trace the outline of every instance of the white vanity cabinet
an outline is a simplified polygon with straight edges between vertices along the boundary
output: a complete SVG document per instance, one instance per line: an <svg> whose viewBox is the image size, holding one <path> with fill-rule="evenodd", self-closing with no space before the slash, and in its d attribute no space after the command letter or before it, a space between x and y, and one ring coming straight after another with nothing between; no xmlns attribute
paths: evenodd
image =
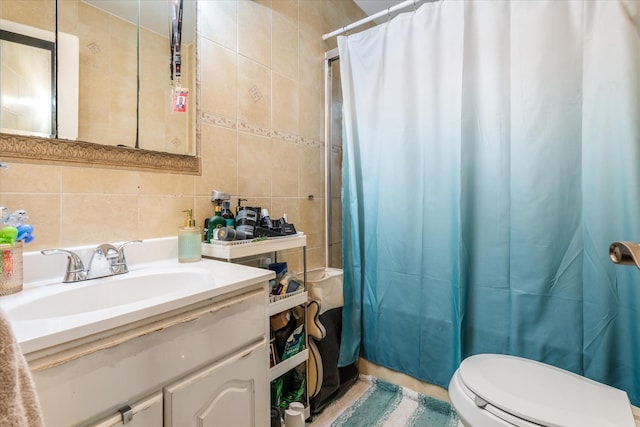
<svg viewBox="0 0 640 427"><path fill-rule="evenodd" d="M125 425L135 427L222 426L267 427L269 417L269 395L268 370L264 363L268 356L268 339L265 318L267 311L265 294L268 282L262 280L234 292L72 342L26 355L30 366L43 411L45 424L49 427L92 426L101 427ZM118 410L131 406L131 419L125 424Z"/></svg>
<svg viewBox="0 0 640 427"><path fill-rule="evenodd" d="M266 389L268 385L264 373L264 360L267 356L267 350L263 345L259 344L247 350L196 373L165 388L164 394L165 400L165 427L173 427L193 425L202 426L234 426L253 427L265 424L264 420L257 420L256 415L256 393Z"/></svg>

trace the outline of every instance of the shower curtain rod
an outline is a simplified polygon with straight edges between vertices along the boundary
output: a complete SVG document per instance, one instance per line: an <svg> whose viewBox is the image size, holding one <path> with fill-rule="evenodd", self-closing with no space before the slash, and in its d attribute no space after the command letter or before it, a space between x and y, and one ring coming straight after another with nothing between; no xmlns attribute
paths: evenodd
<svg viewBox="0 0 640 427"><path fill-rule="evenodd" d="M323 35L321 39L326 40L335 36L343 34L350 30L358 27L374 20L385 15L389 15L393 12L406 8L413 5L414 9L419 0L407 0L403 2L376 13L360 20L329 33Z"/></svg>

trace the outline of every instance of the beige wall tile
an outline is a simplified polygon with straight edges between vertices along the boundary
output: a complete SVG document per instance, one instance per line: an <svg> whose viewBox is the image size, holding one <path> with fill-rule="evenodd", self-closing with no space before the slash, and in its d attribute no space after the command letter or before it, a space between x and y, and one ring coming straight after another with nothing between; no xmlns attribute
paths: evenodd
<svg viewBox="0 0 640 427"><path fill-rule="evenodd" d="M294 135L299 135L298 123L299 99L299 89L297 81L285 77L274 72L272 75L272 89L273 93L272 110L273 114L272 121L272 129Z"/></svg>
<svg viewBox="0 0 640 427"><path fill-rule="evenodd" d="M1 202L3 193L59 193L61 190L61 171L63 168L59 166L31 164L7 162L8 169L0 169L0 200Z"/></svg>
<svg viewBox="0 0 640 427"><path fill-rule="evenodd" d="M255 1L242 1L238 3L238 53L251 59L267 67L271 67L271 8Z"/></svg>
<svg viewBox="0 0 640 427"><path fill-rule="evenodd" d="M94 168L85 168L78 167L74 168L63 168L61 175L61 193L82 193L105 194L138 194L140 186L140 173L133 171L124 171Z"/></svg>
<svg viewBox="0 0 640 427"><path fill-rule="evenodd" d="M298 11L299 7L298 4L298 0L272 0L272 9L274 13L283 17L284 17L293 23L297 25L298 23Z"/></svg>
<svg viewBox="0 0 640 427"><path fill-rule="evenodd" d="M319 39L325 31L326 27L324 23L323 12L323 1L311 0L300 0L299 5L299 22L300 28L310 33L313 33L315 37Z"/></svg>
<svg viewBox="0 0 640 427"><path fill-rule="evenodd" d="M139 213L140 217L139 228L139 238L143 239L164 236L177 236L178 228L184 224L185 215L183 211L187 209L194 209L194 198L190 196L154 195L143 195L139 197ZM200 222L196 223L201 226Z"/></svg>
<svg viewBox="0 0 640 427"><path fill-rule="evenodd" d="M272 170L272 195L279 197L294 197L298 196L299 192L298 186L299 182L299 173L298 150L297 144L287 142L276 139L272 139L272 158L271 166Z"/></svg>
<svg viewBox="0 0 640 427"><path fill-rule="evenodd" d="M175 197L194 194L195 177L188 175L175 175L163 173L145 172L141 172L139 178L140 184L139 188L141 194L148 195L170 195Z"/></svg>
<svg viewBox="0 0 640 427"><path fill-rule="evenodd" d="M307 244L309 248L324 248L324 243L325 239L324 226L325 210L324 199L318 197L311 201L306 199L301 198L299 203L300 207L300 219L299 224L300 231L304 231L307 236Z"/></svg>
<svg viewBox="0 0 640 427"><path fill-rule="evenodd" d="M323 150L318 148L303 146L299 146L300 177L299 190L299 197L306 197L311 194L316 198L324 198L324 183Z"/></svg>
<svg viewBox="0 0 640 427"><path fill-rule="evenodd" d="M311 248L321 248L324 250L326 241L325 224L325 216L326 210L325 199L321 198L317 198L312 201L300 198L300 222L302 229L308 237L308 246Z"/></svg>
<svg viewBox="0 0 640 427"><path fill-rule="evenodd" d="M298 121L299 131L302 136L308 138L318 141L324 141L324 111L318 110L317 105L322 103L324 98L322 91L310 88L301 86L299 93L299 117Z"/></svg>
<svg viewBox="0 0 640 427"><path fill-rule="evenodd" d="M34 227L34 240L25 246L24 251L34 251L49 248L55 248L60 247L60 235L61 203L59 194L45 194L47 193L35 194L11 193L0 194L0 205L7 207L12 212L16 210L23 209L27 211L29 216L27 223ZM87 223L87 217L82 220Z"/></svg>
<svg viewBox="0 0 640 427"><path fill-rule="evenodd" d="M244 197L271 197L272 174L271 163L271 139L242 132L238 134L238 166L242 171L238 178L238 193Z"/></svg>
<svg viewBox="0 0 640 427"><path fill-rule="evenodd" d="M272 218L282 218L284 214L287 214L289 223L293 224L297 231L305 231L303 230L298 230L300 222L300 207L299 198L295 197L274 197L272 200L272 205L271 214Z"/></svg>
<svg viewBox="0 0 640 427"><path fill-rule="evenodd" d="M236 0L217 0L215 1L201 1L198 5L199 9L198 14L198 30L202 36L214 42L232 50L237 52L237 26L238 21L237 17L238 3Z"/></svg>
<svg viewBox="0 0 640 427"><path fill-rule="evenodd" d="M238 120L253 125L265 128L269 128L271 124L271 73L268 68L248 58L238 55Z"/></svg>
<svg viewBox="0 0 640 427"><path fill-rule="evenodd" d="M298 50L299 54L299 65L300 69L305 71L300 73L300 86L306 88L324 93L324 54L326 49L321 39L312 33L301 29L299 32Z"/></svg>
<svg viewBox="0 0 640 427"><path fill-rule="evenodd" d="M296 20L291 20L286 16L274 13L272 17L272 26L273 30L272 41L272 57L273 61L272 70L297 81L299 77L298 54L298 28Z"/></svg>
<svg viewBox="0 0 640 427"><path fill-rule="evenodd" d="M326 262L326 255L325 248L321 247L309 247L307 250L307 269L309 270L317 268L324 267ZM300 261L300 265L302 265L302 258ZM302 254L299 255L302 257Z"/></svg>
<svg viewBox="0 0 640 427"><path fill-rule="evenodd" d="M223 116L231 119L235 119L237 115L237 94L238 90L237 77L238 70L237 59L235 52L214 43L204 38L201 43L201 80L207 83L203 83L201 89L202 93L201 106L203 111L216 113Z"/></svg>
<svg viewBox="0 0 640 427"><path fill-rule="evenodd" d="M224 128L203 124L202 129L201 144L203 163L202 176L196 180L196 194L199 196L210 196L213 190L219 190L234 194L238 194L238 134L236 130Z"/></svg>
<svg viewBox="0 0 640 427"><path fill-rule="evenodd" d="M55 31L55 0L4 0L0 2L0 18L10 20L19 23L50 31Z"/></svg>
<svg viewBox="0 0 640 427"><path fill-rule="evenodd" d="M119 242L139 238L138 223L145 224L138 216L137 195L95 194L62 194L61 202L60 247L67 247L85 244L99 244L107 242ZM163 216L158 210L159 205L155 205L155 216Z"/></svg>

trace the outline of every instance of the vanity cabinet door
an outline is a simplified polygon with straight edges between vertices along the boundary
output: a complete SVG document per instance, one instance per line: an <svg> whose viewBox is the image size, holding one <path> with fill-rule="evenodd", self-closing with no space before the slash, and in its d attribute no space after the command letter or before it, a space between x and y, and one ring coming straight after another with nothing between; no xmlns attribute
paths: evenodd
<svg viewBox="0 0 640 427"><path fill-rule="evenodd" d="M268 356L266 342L263 341L247 349L231 356L169 386L164 388L165 417L165 427L185 427L189 426L208 427L235 426L250 427L267 427L269 419L268 384L265 366Z"/></svg>
<svg viewBox="0 0 640 427"><path fill-rule="evenodd" d="M119 412L97 423L89 425L91 427L113 427L126 425L128 427L163 427L163 413L162 409L163 397L161 392L158 393L131 406L131 410L132 418L123 424L123 417Z"/></svg>

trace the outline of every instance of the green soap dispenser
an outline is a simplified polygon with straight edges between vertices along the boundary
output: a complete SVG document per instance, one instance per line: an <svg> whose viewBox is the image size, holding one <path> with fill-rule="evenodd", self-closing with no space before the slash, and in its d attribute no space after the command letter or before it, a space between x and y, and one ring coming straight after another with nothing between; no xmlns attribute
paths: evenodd
<svg viewBox="0 0 640 427"><path fill-rule="evenodd" d="M222 207L218 204L215 208L215 213L214 217L210 218L208 224L207 237L206 241L209 242L217 238L217 229L223 228L227 226L227 222L222 216Z"/></svg>
<svg viewBox="0 0 640 427"><path fill-rule="evenodd" d="M202 257L201 232L200 228L195 225L195 221L193 218L193 212L191 208L184 211L186 214L185 222L183 227L179 227L178 234L178 261L182 263L200 261Z"/></svg>

